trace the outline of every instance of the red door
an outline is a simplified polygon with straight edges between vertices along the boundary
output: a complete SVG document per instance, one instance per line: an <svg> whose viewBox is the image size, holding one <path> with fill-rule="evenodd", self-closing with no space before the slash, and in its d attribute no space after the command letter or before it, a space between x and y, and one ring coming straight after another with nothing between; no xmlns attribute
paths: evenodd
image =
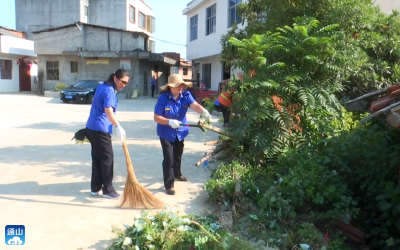
<svg viewBox="0 0 400 250"><path fill-rule="evenodd" d="M19 78L20 92L23 91L31 91L31 83L30 68L29 64L25 63L23 59L19 59Z"/></svg>

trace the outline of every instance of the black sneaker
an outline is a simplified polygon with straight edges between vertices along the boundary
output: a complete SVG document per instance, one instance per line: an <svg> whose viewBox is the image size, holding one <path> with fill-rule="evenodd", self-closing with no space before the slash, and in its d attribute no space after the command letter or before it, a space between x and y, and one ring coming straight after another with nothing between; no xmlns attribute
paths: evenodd
<svg viewBox="0 0 400 250"><path fill-rule="evenodd" d="M113 199L117 199L121 197L121 195L115 191L107 194L103 194L102 197L104 198Z"/></svg>

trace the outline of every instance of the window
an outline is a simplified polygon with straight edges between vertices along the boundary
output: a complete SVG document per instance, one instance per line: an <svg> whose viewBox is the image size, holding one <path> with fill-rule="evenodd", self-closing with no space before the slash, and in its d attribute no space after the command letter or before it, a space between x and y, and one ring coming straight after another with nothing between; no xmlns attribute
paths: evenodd
<svg viewBox="0 0 400 250"><path fill-rule="evenodd" d="M84 20L83 21L87 23L88 21L88 6L84 6Z"/></svg>
<svg viewBox="0 0 400 250"><path fill-rule="evenodd" d="M131 23L135 23L135 17L136 19L135 14L135 6L134 8L131 4L130 7L129 19Z"/></svg>
<svg viewBox="0 0 400 250"><path fill-rule="evenodd" d="M203 64L202 66L203 70L202 71L203 81L206 86L207 89L210 89L211 87L211 64Z"/></svg>
<svg viewBox="0 0 400 250"><path fill-rule="evenodd" d="M139 27L143 28L144 30L146 27L146 17L143 13L139 11Z"/></svg>
<svg viewBox="0 0 400 250"><path fill-rule="evenodd" d="M215 4L210 7L206 9L206 35L208 35L214 33L216 30L216 4Z"/></svg>
<svg viewBox="0 0 400 250"><path fill-rule="evenodd" d="M228 21L228 27L230 27L235 23L239 23L241 22L241 18L238 14L237 10L238 4L242 1L240 0L229 0Z"/></svg>
<svg viewBox="0 0 400 250"><path fill-rule="evenodd" d="M149 40L149 51L154 53L155 51L155 42L153 40Z"/></svg>
<svg viewBox="0 0 400 250"><path fill-rule="evenodd" d="M1 75L1 79L12 79L12 60L0 60Z"/></svg>
<svg viewBox="0 0 400 250"><path fill-rule="evenodd" d="M198 15L196 15L190 18L190 41L196 40L197 38L197 31L198 19Z"/></svg>
<svg viewBox="0 0 400 250"><path fill-rule="evenodd" d="M188 75L188 68L183 68L183 75Z"/></svg>
<svg viewBox="0 0 400 250"><path fill-rule="evenodd" d="M46 68L47 80L59 80L59 65L58 61L47 61L46 64Z"/></svg>
<svg viewBox="0 0 400 250"><path fill-rule="evenodd" d="M71 65L70 63L71 67L71 73L78 73L78 62L74 61L71 61Z"/></svg>
<svg viewBox="0 0 400 250"><path fill-rule="evenodd" d="M155 18L153 16L147 15L146 18L146 30L151 33L155 32Z"/></svg>

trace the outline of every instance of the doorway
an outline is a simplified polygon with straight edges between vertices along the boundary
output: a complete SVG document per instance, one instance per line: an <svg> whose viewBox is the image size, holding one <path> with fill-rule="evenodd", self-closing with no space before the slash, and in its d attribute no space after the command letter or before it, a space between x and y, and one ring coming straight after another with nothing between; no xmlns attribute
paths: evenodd
<svg viewBox="0 0 400 250"><path fill-rule="evenodd" d="M25 91L31 91L31 84L30 67L23 59L19 59L19 88L20 92Z"/></svg>

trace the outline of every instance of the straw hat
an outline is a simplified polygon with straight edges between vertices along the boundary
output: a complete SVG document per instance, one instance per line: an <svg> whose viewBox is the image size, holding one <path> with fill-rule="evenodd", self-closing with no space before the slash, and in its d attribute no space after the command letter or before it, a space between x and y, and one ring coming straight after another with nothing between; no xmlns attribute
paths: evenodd
<svg viewBox="0 0 400 250"><path fill-rule="evenodd" d="M185 88L193 86L191 82L184 82L182 76L179 74L173 74L168 77L168 82L167 84L160 87L161 92L162 91L164 91L169 87L177 87L184 83L185 87Z"/></svg>

